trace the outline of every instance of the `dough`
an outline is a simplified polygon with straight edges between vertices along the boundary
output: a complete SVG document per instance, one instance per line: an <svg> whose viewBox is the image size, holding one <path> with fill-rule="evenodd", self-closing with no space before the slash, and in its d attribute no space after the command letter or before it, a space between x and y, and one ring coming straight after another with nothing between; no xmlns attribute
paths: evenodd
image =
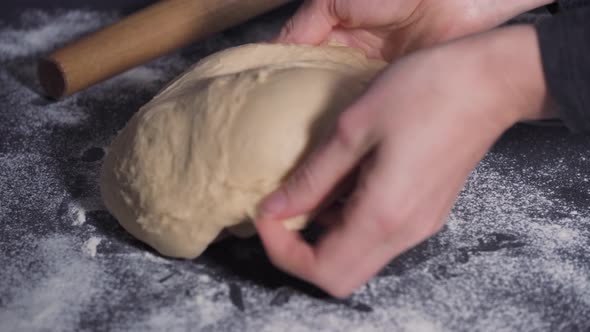
<svg viewBox="0 0 590 332"><path fill-rule="evenodd" d="M319 47L267 44L251 44L226 50L206 58L183 74L138 111L112 143L104 163L101 178L101 192L106 206L126 230L164 255L185 258L195 258L225 229L244 237L254 233L251 222L261 199L275 189L311 148L329 132L339 112L363 92L368 83L383 66L382 62L369 60L360 52L348 48L327 46ZM306 221L304 217L284 222L289 229L301 229Z"/></svg>

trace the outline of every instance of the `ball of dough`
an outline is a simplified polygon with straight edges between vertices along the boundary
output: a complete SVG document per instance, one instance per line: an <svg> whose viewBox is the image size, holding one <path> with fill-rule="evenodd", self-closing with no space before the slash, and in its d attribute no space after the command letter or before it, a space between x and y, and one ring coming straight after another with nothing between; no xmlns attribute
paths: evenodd
<svg viewBox="0 0 590 332"><path fill-rule="evenodd" d="M383 66L383 62L368 60L361 52L343 47L319 47L266 44L251 44L226 50L205 58L179 77L137 112L114 140L105 159L101 177L101 192L106 206L126 230L164 255L187 258L195 258L226 228L238 234L247 235L253 231L246 223L253 219L258 203L268 194L273 191L313 146L328 134L338 114L367 88L368 83ZM286 221L286 226L292 229L303 228L305 218Z"/></svg>

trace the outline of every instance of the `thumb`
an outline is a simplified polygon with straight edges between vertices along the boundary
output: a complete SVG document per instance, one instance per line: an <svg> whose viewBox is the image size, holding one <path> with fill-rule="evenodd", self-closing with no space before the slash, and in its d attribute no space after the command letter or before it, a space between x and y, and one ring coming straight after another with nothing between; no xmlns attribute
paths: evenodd
<svg viewBox="0 0 590 332"><path fill-rule="evenodd" d="M371 146L369 127L356 119L359 112L354 112L343 113L339 120L335 131L328 141L312 154L302 165L298 167L280 188L263 200L259 207L258 214L258 219L285 219L309 213L320 206L346 176L354 169L356 164L367 154ZM360 112L360 116L365 115Z"/></svg>
<svg viewBox="0 0 590 332"><path fill-rule="evenodd" d="M337 24L338 20L330 14L330 7L332 2L337 0L318 1L314 0L306 0L294 15L288 20L275 40L277 42L286 43L318 45L326 40L333 27Z"/></svg>

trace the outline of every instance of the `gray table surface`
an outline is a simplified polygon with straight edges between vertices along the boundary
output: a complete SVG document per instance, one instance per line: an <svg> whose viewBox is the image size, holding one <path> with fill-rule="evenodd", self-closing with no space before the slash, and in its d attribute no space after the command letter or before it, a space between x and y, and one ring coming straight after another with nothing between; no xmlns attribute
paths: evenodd
<svg viewBox="0 0 590 332"><path fill-rule="evenodd" d="M131 115L163 85L201 57L223 48L270 37L293 8L273 13L135 69L58 103L42 98L34 76L36 58L75 37L116 20L122 13L105 5L77 8L78 2L62 1L62 10L39 4L38 8L3 8L0 21L0 331L182 331L186 330L221 331L590 331L590 150L587 137L570 135L564 128L517 126L505 135L471 175L456 204L443 232L393 261L373 280L346 301L335 301L314 288L279 272L269 264L257 239L229 240L210 247L203 256L193 261L165 259L129 236L101 206L97 178L106 146ZM143 5L143 1L131 1L126 9Z"/></svg>

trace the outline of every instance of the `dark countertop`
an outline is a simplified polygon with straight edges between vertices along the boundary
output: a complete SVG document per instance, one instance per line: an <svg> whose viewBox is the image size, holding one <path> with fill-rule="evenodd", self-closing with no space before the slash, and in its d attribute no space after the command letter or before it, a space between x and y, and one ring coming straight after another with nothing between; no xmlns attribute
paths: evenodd
<svg viewBox="0 0 590 332"><path fill-rule="evenodd" d="M37 56L81 34L114 21L120 14L109 1L79 9L78 1L53 1L50 6L38 1L20 1L18 7L3 3L0 19L0 331L73 331L96 330L131 331L309 331L590 331L590 147L587 137L569 135L564 128L520 125L509 131L474 171L459 198L445 229L438 235L390 263L377 278L346 301L334 301L313 288L279 272L270 265L257 239L224 241L209 248L203 256L193 261L165 259L129 236L101 206L97 178L105 147L130 116L166 83L199 58L226 47L271 36L293 8L284 9L203 41L59 102L52 102L39 95L34 73ZM130 10L145 5L146 1L127 1L122 7ZM48 8L59 4L63 9Z"/></svg>

